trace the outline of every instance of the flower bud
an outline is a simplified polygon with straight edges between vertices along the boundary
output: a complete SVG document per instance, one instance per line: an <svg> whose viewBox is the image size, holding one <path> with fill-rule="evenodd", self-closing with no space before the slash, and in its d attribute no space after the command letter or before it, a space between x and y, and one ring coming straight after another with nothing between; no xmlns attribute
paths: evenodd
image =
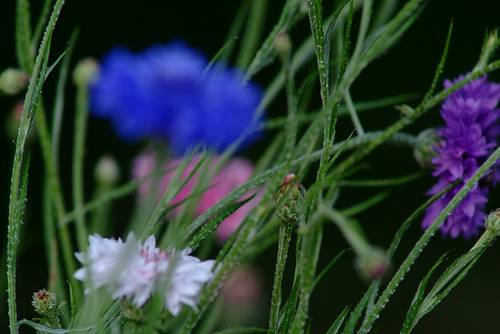
<svg viewBox="0 0 500 334"><path fill-rule="evenodd" d="M360 255L358 255L355 261L355 266L364 280L370 281L382 278L386 275L390 268L386 255L384 250L378 247L370 247L370 250L367 251Z"/></svg>
<svg viewBox="0 0 500 334"><path fill-rule="evenodd" d="M427 129L419 134L417 138L417 144L414 150L414 156L416 160L419 164L421 168L426 169L431 169L433 166L432 159L438 155L434 148L436 146L439 144L440 137L436 129Z"/></svg>
<svg viewBox="0 0 500 334"><path fill-rule="evenodd" d="M281 31L276 38L274 46L274 48L279 57L283 60L287 58L292 50L292 46L291 41L289 36L286 32L282 31Z"/></svg>
<svg viewBox="0 0 500 334"><path fill-rule="evenodd" d="M306 0L302 0L300 5L299 12L304 15L307 15L308 13L308 1Z"/></svg>
<svg viewBox="0 0 500 334"><path fill-rule="evenodd" d="M93 83L96 80L99 68L98 62L92 58L88 58L80 61L76 66L73 72L73 81L77 86L86 87Z"/></svg>
<svg viewBox="0 0 500 334"><path fill-rule="evenodd" d="M51 318L55 316L57 312L57 303L55 294L47 290L43 289L33 294L33 299L32 304L36 312L43 316L48 317L46 318Z"/></svg>
<svg viewBox="0 0 500 334"><path fill-rule="evenodd" d="M106 155L101 157L97 163L94 170L94 177L96 181L100 184L104 184L112 186L116 184L120 177L120 170L114 158L110 156Z"/></svg>
<svg viewBox="0 0 500 334"><path fill-rule="evenodd" d="M302 209L302 202L305 196L305 191L300 182L296 182L296 174L290 173L285 176L281 183L279 194L273 198L273 202L277 216L286 221L291 223L292 222L297 221Z"/></svg>
<svg viewBox="0 0 500 334"><path fill-rule="evenodd" d="M486 229L496 236L500 236L500 209L498 209L490 213L485 222Z"/></svg>
<svg viewBox="0 0 500 334"><path fill-rule="evenodd" d="M6 94L10 95L14 95L20 92L28 86L29 80L29 75L22 71L18 69L10 68L6 68L0 75L0 90Z"/></svg>

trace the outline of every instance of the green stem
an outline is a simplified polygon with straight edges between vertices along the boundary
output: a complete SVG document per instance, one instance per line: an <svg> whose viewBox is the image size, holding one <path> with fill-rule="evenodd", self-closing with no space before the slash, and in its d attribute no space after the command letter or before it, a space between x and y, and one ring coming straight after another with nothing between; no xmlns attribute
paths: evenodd
<svg viewBox="0 0 500 334"><path fill-rule="evenodd" d="M320 211L324 216L330 219L334 222L341 232L345 239L349 245L354 251L358 256L364 254L371 249L370 245L367 241L353 225L344 214L333 209L329 208L325 208Z"/></svg>
<svg viewBox="0 0 500 334"><path fill-rule="evenodd" d="M443 223L452 212L458 206L471 190L484 175L500 158L500 148L497 148L487 160L474 174L441 212L438 216L418 241L389 283L372 310L363 323L358 333L369 333L373 324L379 316L400 283L404 278L405 274L408 273L412 265L421 253L424 248Z"/></svg>
<svg viewBox="0 0 500 334"><path fill-rule="evenodd" d="M294 151L296 142L297 130L297 100L295 92L295 84L294 79L293 68L291 62L290 56L288 53L283 60L283 70L285 74L285 78L287 99L287 108L288 112L287 117L286 136L285 143L285 157L286 161L291 161L294 155Z"/></svg>
<svg viewBox="0 0 500 334"><path fill-rule="evenodd" d="M448 88L437 94L432 98L419 105L416 109L408 108L411 112L390 126L384 131L380 132L378 136L371 137L371 140L364 146L359 149L338 165L335 170L335 174L340 174L349 168L381 144L398 132L411 123L442 101L453 92L464 86L468 83L496 69L500 68L500 60L492 63L481 70L470 74Z"/></svg>
<svg viewBox="0 0 500 334"><path fill-rule="evenodd" d="M328 64L325 63L325 47L322 12L321 2L316 0L308 0L308 15L315 48L317 63L320 85L320 92L323 106L325 105L329 97L329 89Z"/></svg>
<svg viewBox="0 0 500 334"><path fill-rule="evenodd" d="M16 11L16 20L15 24L16 38L16 49L17 57L20 67L27 73L31 73L33 69L34 61L34 57L31 51L31 28L29 6L29 0L17 0Z"/></svg>
<svg viewBox="0 0 500 334"><path fill-rule="evenodd" d="M352 120L356 130L359 136L363 136L365 134L364 130L360 121L349 91L350 90L346 90L345 92L344 99L346 103L346 105Z"/></svg>
<svg viewBox="0 0 500 334"><path fill-rule="evenodd" d="M310 297L314 288L316 270L319 257L322 238L322 223L310 221L311 226L302 236L301 249L298 263L299 283L299 303L292 326L289 332L292 334L303 333L306 327L306 322L308 314Z"/></svg>
<svg viewBox="0 0 500 334"><path fill-rule="evenodd" d="M74 128L73 159L72 177L73 181L73 204L76 215L75 220L77 235L76 233L79 250L83 252L86 249L88 233L85 225L84 200L84 160L85 140L88 116L88 88L84 85L77 85L76 109L76 113L74 121Z"/></svg>
<svg viewBox="0 0 500 334"><path fill-rule="evenodd" d="M9 320L11 334L17 333L17 319L15 286L16 272L16 259L18 250L22 208L24 207L24 202L19 200L25 196L19 193L22 186L21 181L21 176L23 168L23 160L26 141L37 107L46 73L49 53L51 36L64 1L58 0L55 6L48 24L37 55L27 93L25 99L17 137L13 163L9 204L8 231L7 254L7 270L8 292Z"/></svg>
<svg viewBox="0 0 500 334"><path fill-rule="evenodd" d="M37 125L42 153L47 171L51 193L58 223L59 234L61 243L62 251L67 277L75 289L78 285L77 282L72 275L76 271L76 267L73 252L74 254L69 228L63 221L66 211L58 172L54 162L50 138L51 137L48 131L46 116L43 108L39 108L37 115ZM75 296L78 298L79 294L75 292Z"/></svg>
<svg viewBox="0 0 500 334"><path fill-rule="evenodd" d="M281 303L282 287L282 282L284 270L288 253L289 245L291 238L292 226L289 222L281 221L280 225L277 256L274 280L272 294L270 315L269 318L269 331L277 332L279 328L279 312Z"/></svg>

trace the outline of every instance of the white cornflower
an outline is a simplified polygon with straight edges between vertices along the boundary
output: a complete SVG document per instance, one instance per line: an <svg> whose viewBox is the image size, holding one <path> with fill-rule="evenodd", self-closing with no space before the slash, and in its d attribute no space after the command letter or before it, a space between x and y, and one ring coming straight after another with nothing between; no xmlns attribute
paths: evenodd
<svg viewBox="0 0 500 334"><path fill-rule="evenodd" d="M172 315L176 316L179 314L183 304L187 305L197 310L197 303L202 289L205 284L213 278L214 274L212 270L216 260L209 260L203 261L193 256L187 255L191 252L191 248L186 248L179 254L179 259L169 282L167 291L165 291L165 306Z"/></svg>
<svg viewBox="0 0 500 334"><path fill-rule="evenodd" d="M89 246L86 253L75 253L76 258L86 266L75 272L74 277L81 281L90 280L92 286L87 289L86 293L104 286L111 292L114 299L125 298L130 300L136 307L142 307L149 299L154 292L164 296L165 300L165 307L174 317L179 314L183 304L196 309L199 296L204 285L213 278L214 273L212 271L215 261L211 260L203 261L193 256L187 255L192 251L188 247L178 255L174 268L169 268L173 263L175 249L171 255L156 246L155 236L151 236L142 244L140 240L136 239L134 234L130 233L125 243L120 239L106 239L97 234L89 237Z"/></svg>

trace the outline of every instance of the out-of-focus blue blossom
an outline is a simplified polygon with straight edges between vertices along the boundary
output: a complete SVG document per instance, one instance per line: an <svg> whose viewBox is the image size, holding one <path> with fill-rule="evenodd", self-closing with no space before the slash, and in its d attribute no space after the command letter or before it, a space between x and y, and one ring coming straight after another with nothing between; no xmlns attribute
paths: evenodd
<svg viewBox="0 0 500 334"><path fill-rule="evenodd" d="M428 228L437 216L490 155L497 146L497 138L500 133L500 127L499 123L500 111L496 107L500 99L500 85L489 82L485 76L469 83L449 96L442 105L441 114L447 126L439 128L441 139L436 149L438 156L431 160L436 168L432 175L439 178L436 184L429 190L428 195L435 195L457 180L462 179L454 188L442 196L428 208L422 224L424 228ZM450 235L453 239L462 234L465 239L478 234L478 230L483 227L486 216L484 209L490 189L500 178L499 164L484 176L446 220L441 227L442 236ZM451 81L445 80L445 89L452 85ZM461 80L464 76L460 76L455 82Z"/></svg>
<svg viewBox="0 0 500 334"><path fill-rule="evenodd" d="M197 146L204 146L219 151L223 151L238 140L242 140L240 147L248 144L257 138L262 119L256 116L256 110L262 97L262 91L252 82L243 83L240 74L237 70L225 67L221 64L217 64L207 71L208 61L204 56L178 41L167 45L158 45L136 54L122 48L114 49L102 59L99 77L91 89L91 110L93 114L110 120L120 137L132 142L144 138L156 138L167 139L174 154L183 154L188 150Z"/></svg>

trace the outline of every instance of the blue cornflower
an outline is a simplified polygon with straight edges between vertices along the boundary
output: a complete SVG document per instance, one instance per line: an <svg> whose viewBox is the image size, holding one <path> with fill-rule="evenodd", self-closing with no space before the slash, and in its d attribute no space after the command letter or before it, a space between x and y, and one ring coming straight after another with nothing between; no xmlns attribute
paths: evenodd
<svg viewBox="0 0 500 334"><path fill-rule="evenodd" d="M218 64L207 71L208 61L204 56L180 42L174 42L167 45L158 45L136 54L122 48L115 49L105 56L101 63L100 73L96 82L91 88L91 111L94 115L109 119L120 137L126 140L135 141L144 138L154 138L167 139L173 152L179 155L194 147L203 146L221 152L239 140L242 140L240 147L246 145L255 140L262 123L262 118L256 116L256 110L262 97L262 90L251 82L243 83L239 71Z"/></svg>
<svg viewBox="0 0 500 334"><path fill-rule="evenodd" d="M469 83L449 96L444 102L440 112L447 125L438 129L441 139L436 147L437 157L432 159L435 169L432 175L438 178L437 183L428 191L428 195L435 195L457 180L461 180L454 188L443 195L427 209L422 225L426 229L454 196L486 160L497 146L497 138L500 133L500 127L498 123L500 112L496 107L500 99L500 85L488 81L485 76ZM478 229L484 227L484 220L487 216L484 211L490 189L500 178L500 173L498 164L482 178L441 226L443 236L450 235L453 239L462 234L465 239L478 234ZM444 87L449 88L453 83L446 79ZM455 82L461 80L464 76L460 76Z"/></svg>

